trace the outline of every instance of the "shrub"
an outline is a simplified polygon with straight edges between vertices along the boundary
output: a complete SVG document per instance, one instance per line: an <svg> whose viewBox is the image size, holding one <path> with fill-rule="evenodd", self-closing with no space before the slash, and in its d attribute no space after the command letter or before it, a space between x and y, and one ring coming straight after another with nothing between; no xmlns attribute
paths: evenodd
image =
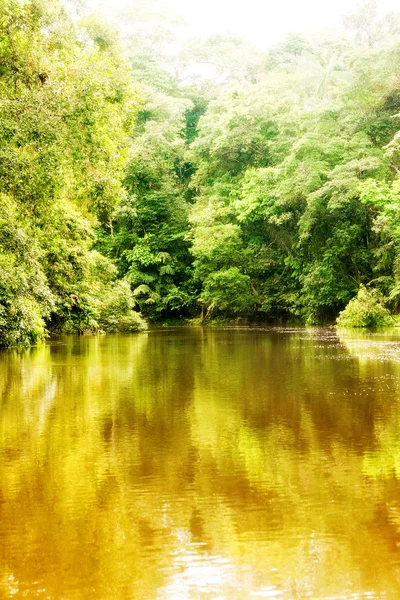
<svg viewBox="0 0 400 600"><path fill-rule="evenodd" d="M361 286L356 297L351 300L343 311L339 315L337 322L337 327L375 327L388 325L392 323L392 319L388 310L384 305L385 300L378 290L374 289L368 289L364 286Z"/></svg>
<svg viewBox="0 0 400 600"><path fill-rule="evenodd" d="M111 282L111 283L105 291L98 319L99 327L106 332L129 332L146 330L147 326L146 323L139 313L133 310L134 301L132 295L129 284L126 280Z"/></svg>
<svg viewBox="0 0 400 600"><path fill-rule="evenodd" d="M228 314L242 314L250 309L256 300L250 292L250 277L241 273L237 267L232 267L228 269L215 272L211 274L206 278L203 291L200 297L200 301L208 307L209 315L213 309Z"/></svg>

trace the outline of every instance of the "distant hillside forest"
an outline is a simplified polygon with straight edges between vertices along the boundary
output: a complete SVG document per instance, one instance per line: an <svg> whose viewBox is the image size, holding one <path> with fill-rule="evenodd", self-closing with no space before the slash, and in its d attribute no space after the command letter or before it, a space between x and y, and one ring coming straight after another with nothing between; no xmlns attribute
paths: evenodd
<svg viewBox="0 0 400 600"><path fill-rule="evenodd" d="M397 314L400 303L400 15L379 13L373 0L344 18L344 36L308 39L296 34L267 51L259 50L232 33L177 43L180 24L172 15L152 13L144 0L112 21L90 13L78 3L59 0L1 0L0 15L0 346L34 344L52 333L135 331L149 323L176 320L316 324L334 323L341 310L368 313L364 324L375 324L372 315Z"/></svg>

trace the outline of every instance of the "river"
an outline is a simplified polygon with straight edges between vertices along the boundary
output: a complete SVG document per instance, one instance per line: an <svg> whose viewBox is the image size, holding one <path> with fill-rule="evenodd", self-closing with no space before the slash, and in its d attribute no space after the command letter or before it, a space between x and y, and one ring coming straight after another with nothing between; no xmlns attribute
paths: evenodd
<svg viewBox="0 0 400 600"><path fill-rule="evenodd" d="M255 598L283 599L400 599L400 335L338 333L328 329L253 329L164 328L134 335L59 337L42 346L25 350L0 351L0 597L58 599L223 600Z"/></svg>

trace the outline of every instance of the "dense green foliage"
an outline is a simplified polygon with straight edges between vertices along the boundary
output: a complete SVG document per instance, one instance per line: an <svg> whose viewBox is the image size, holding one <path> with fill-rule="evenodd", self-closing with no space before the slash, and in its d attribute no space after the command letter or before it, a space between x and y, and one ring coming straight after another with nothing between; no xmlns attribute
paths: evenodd
<svg viewBox="0 0 400 600"><path fill-rule="evenodd" d="M35 343L49 332L67 332L133 330L145 326L135 308L151 321L181 318L216 318L264 321L331 322L366 285L373 300L379 293L393 313L400 304L400 78L399 16L379 14L372 0L357 13L346 18L349 36L316 44L294 35L266 53L255 49L234 35L219 35L181 45L172 42L176 21L148 12L148 3L140 3L123 17L123 38L114 27L62 0L4 0L0 7L0 345Z"/></svg>
<svg viewBox="0 0 400 600"><path fill-rule="evenodd" d="M43 337L46 331L78 331L114 328L114 320L135 323L129 286L122 282L116 283L116 267L93 248L95 222L105 222L124 196L122 181L128 148L127 135L131 129L136 103L127 66L110 40L100 37L100 24L92 19L77 25L60 3L34 0L17 2L6 0L0 5L0 99L0 190L1 194L0 217L0 345L35 342Z"/></svg>
<svg viewBox="0 0 400 600"><path fill-rule="evenodd" d="M198 192L191 218L195 276L202 284L201 300L209 310L263 319L295 318L311 323L332 321L358 291L360 284L371 284L394 301L398 293L398 248L396 238L398 211L398 135L400 45L395 39L390 45L359 52L344 42L300 51L306 62L298 60L298 47L287 46L284 66L279 65L260 82L231 87L210 103L206 113L200 120L198 135L191 148L196 171L191 184ZM222 301L214 278L231 272L236 268L237 292L241 291L242 303L227 304Z"/></svg>
<svg viewBox="0 0 400 600"><path fill-rule="evenodd" d="M377 289L369 290L361 286L357 296L352 299L341 313L337 319L337 325L344 328L355 327L380 327L393 324L390 314L384 305L384 300Z"/></svg>

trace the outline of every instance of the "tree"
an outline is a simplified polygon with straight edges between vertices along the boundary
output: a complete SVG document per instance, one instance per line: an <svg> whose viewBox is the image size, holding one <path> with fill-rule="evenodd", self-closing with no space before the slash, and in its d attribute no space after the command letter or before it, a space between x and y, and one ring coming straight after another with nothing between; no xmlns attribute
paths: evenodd
<svg viewBox="0 0 400 600"><path fill-rule="evenodd" d="M127 134L131 127L137 101L124 62L108 31L102 32L100 24L90 19L80 23L69 16L62 3L32 0L17 2L6 0L0 7L1 60L0 141L0 192L4 201L2 261L15 265L15 282L11 274L3 273L1 343L30 342L43 338L46 329L77 330L98 328L104 289L114 287L115 267L92 250L96 220L108 224L112 212L123 195L122 177L127 155ZM13 237L22 241L12 247L7 240ZM24 238L31 237L32 249L28 251Z"/></svg>
<svg viewBox="0 0 400 600"><path fill-rule="evenodd" d="M378 44L386 43L388 36L397 35L400 31L400 13L395 12L391 12L381 15L379 13L377 0L366 0L360 4L355 12L347 14L343 19L344 25L349 29L354 31L355 37L355 41L359 44L365 44L368 48L372 48Z"/></svg>

